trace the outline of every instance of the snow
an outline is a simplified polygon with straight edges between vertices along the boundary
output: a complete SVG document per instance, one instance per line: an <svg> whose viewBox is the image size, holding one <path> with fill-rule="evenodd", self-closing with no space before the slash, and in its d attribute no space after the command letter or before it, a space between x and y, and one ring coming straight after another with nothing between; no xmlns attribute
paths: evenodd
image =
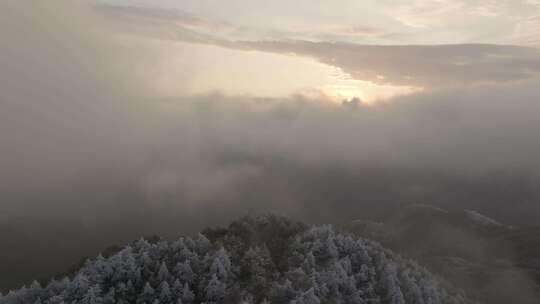
<svg viewBox="0 0 540 304"><path fill-rule="evenodd" d="M476 211L472 210L465 210L466 213L469 218L475 222L481 225L486 226L502 226L504 225L495 220Z"/></svg>

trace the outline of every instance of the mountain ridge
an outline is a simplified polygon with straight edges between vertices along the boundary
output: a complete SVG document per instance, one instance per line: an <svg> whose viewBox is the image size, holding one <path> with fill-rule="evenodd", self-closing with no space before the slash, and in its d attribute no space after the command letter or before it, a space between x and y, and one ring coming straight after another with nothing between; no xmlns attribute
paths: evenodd
<svg viewBox="0 0 540 304"><path fill-rule="evenodd" d="M373 241L361 238L355 238L350 234L336 232L330 225L310 226L274 215L266 215L255 217L245 217L232 223L226 228L208 228L195 238L185 237L172 241L159 240L153 243L142 239L127 246L107 258L101 255L91 260L70 276L52 281L43 288L39 283L11 292L0 299L1 304L24 303L82 303L86 304L105 303L269 303L396 303L472 303L464 293L412 261L403 258Z"/></svg>
<svg viewBox="0 0 540 304"><path fill-rule="evenodd" d="M466 209L447 210L431 205L414 204L401 207L383 221L377 223L367 220L357 220L345 225L343 229L364 237L373 239L398 253L415 260L424 265L432 272L442 276L457 286L466 290L468 295L483 302L490 303L538 303L540 295L540 231L534 227L521 227L507 225L478 212Z"/></svg>

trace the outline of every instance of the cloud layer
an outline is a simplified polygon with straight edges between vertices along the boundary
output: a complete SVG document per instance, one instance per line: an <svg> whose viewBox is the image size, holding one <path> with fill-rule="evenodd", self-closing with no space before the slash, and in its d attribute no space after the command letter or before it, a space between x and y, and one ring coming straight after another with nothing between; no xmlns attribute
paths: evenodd
<svg viewBox="0 0 540 304"><path fill-rule="evenodd" d="M410 46L366 46L347 44L317 43L302 41L295 42L244 42L239 44L255 49L273 52L291 53L303 56L309 56L327 64L339 67L356 79L371 81L377 83L399 85L418 86L427 88L496 82L508 82L538 77L540 70L540 53L539 49L514 46L490 45L480 45L476 44L466 45Z"/></svg>
<svg viewBox="0 0 540 304"><path fill-rule="evenodd" d="M540 72L540 51L535 48L506 45L484 44L414 45L363 45L317 41L295 40L240 40L217 34L221 31L240 32L245 29L228 24L220 27L214 23L193 17L179 11L139 7L117 7L99 6L100 11L116 14L122 18L135 17L135 21L119 22L133 33L153 38L214 45L232 49L255 50L273 53L291 54L313 58L323 63L340 68L357 80L369 81L374 83L427 88L457 86L476 84L508 82L536 78ZM386 35L382 30L358 27L354 28L330 27L311 35L329 38L333 35L354 35L359 32L368 35ZM523 27L531 21L523 21ZM195 19L197 26L192 27Z"/></svg>
<svg viewBox="0 0 540 304"><path fill-rule="evenodd" d="M241 42L205 41L227 47L310 56L339 67L359 78L385 83L430 86L434 89L372 106L351 102L337 105L323 95L297 95L281 98L211 94L165 98L153 95L159 73L152 64L157 61L149 45L120 39L116 32L103 27L103 19L83 4L60 1L35 2L1 1L0 10L8 13L1 19L0 96L0 221L10 223L24 217L26 223L68 220L78 224L59 230L82 229L95 236L95 246L130 240L144 234L174 235L225 222L241 214L273 211L311 221L338 222L360 217L379 218L400 204L421 203L478 210L509 224L537 223L539 207L540 130L540 98L537 51L530 48L484 45L382 47L308 42ZM65 262L60 253L48 251L60 263Z"/></svg>
<svg viewBox="0 0 540 304"><path fill-rule="evenodd" d="M6 1L3 8L13 12L2 28L8 56L3 56L2 86L2 162L3 214L18 214L29 206L61 215L92 218L111 206L136 210L124 197L138 197L132 202L141 208L167 205L197 213L202 205L235 201L241 208L259 202L269 207L309 203L299 189L277 189L295 172L281 171L284 163L298 168L298 178L306 178L312 169L324 176L327 168L351 168L361 176L361 168L378 168L396 173L435 174L442 179L479 178L502 171L512 177L535 177L540 147L534 131L540 128L536 118L540 114L538 80L514 81L529 75L523 69L535 69L535 50L515 47L479 46L403 47L394 53L392 47L373 47L311 43L251 43L244 46L276 52L296 52L327 59L343 56L333 64L348 66L354 75L355 64L379 58L369 63L374 68L363 75L392 83L401 81L399 75L414 67L411 58L416 59L416 84L431 83L430 75L439 74L445 82L488 82L482 85L441 89L399 98L376 106L336 105L322 95L279 98L235 97L211 94L205 96L164 99L150 97L154 76L148 68L151 54L142 52L146 56L130 56L97 26L99 18L76 3L68 10L82 15L66 25L57 1L42 7L42 12L29 17L30 5ZM431 199L440 188L412 179L408 186L429 194L424 199ZM528 204L537 192L526 190L523 204ZM258 184L260 197L255 200L248 188ZM441 63L432 69L427 58L437 58ZM450 63L450 59L463 61L461 69ZM467 65L468 61L483 62L484 72L475 64ZM334 192L324 204L332 208ZM343 190L343 197L361 195ZM400 59L384 63L392 54ZM150 71L145 76L132 71ZM379 73L386 75L384 80L376 77ZM516 56L523 65L514 64ZM504 85L489 83L503 80Z"/></svg>

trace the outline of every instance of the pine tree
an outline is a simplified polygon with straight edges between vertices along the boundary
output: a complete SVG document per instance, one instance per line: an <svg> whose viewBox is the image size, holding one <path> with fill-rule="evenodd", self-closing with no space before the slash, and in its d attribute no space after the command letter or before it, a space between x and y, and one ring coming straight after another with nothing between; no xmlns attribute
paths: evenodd
<svg viewBox="0 0 540 304"><path fill-rule="evenodd" d="M96 285L89 288L86 294L83 298L81 302L81 304L103 304L103 300L101 296L101 292L99 286Z"/></svg>
<svg viewBox="0 0 540 304"><path fill-rule="evenodd" d="M193 269L191 267L189 260L186 260L186 261L182 263L178 263L175 269L176 276L183 282L186 282L191 284L194 283L195 276L194 273Z"/></svg>
<svg viewBox="0 0 540 304"><path fill-rule="evenodd" d="M115 302L115 288L113 287L111 287L107 293L103 298L103 300L104 304L114 304Z"/></svg>
<svg viewBox="0 0 540 304"><path fill-rule="evenodd" d="M295 300L291 303L298 304L320 304L320 299L316 296L313 288L309 289L309 290L302 294Z"/></svg>
<svg viewBox="0 0 540 304"><path fill-rule="evenodd" d="M185 283L182 293L182 297L181 297L184 304L189 304L193 303L195 299L195 295L188 285L188 283Z"/></svg>
<svg viewBox="0 0 540 304"><path fill-rule="evenodd" d="M67 287L67 294L70 299L74 300L78 300L82 299L88 290L89 286L89 282L87 277L86 276L82 274L78 274L69 284Z"/></svg>
<svg viewBox="0 0 540 304"><path fill-rule="evenodd" d="M285 280L283 284L277 283L275 283L273 287L271 292L272 298L272 302L275 303L288 303L295 299L297 297L297 293L293 286L291 281L287 279L288 280Z"/></svg>
<svg viewBox="0 0 540 304"><path fill-rule="evenodd" d="M316 263L315 257L312 251L310 250L306 255L306 256L302 264L302 267L306 273L310 274L314 272L315 271Z"/></svg>
<svg viewBox="0 0 540 304"><path fill-rule="evenodd" d="M65 304L64 298L63 295L55 295L51 297L50 297L48 301L49 304Z"/></svg>
<svg viewBox="0 0 540 304"><path fill-rule="evenodd" d="M214 274L211 279L206 288L206 300L212 302L220 302L225 296L226 287L225 283L221 282L217 276L218 275Z"/></svg>
<svg viewBox="0 0 540 304"><path fill-rule="evenodd" d="M168 283L166 282L168 281L164 281L161 285L160 290L160 301L163 303L170 303L170 302L172 298L172 294Z"/></svg>
<svg viewBox="0 0 540 304"><path fill-rule="evenodd" d="M158 282L163 282L168 280L170 276L170 274L165 262L162 262L160 266L157 278L160 281Z"/></svg>
<svg viewBox="0 0 540 304"><path fill-rule="evenodd" d="M215 274L220 280L225 281L228 279L229 274L231 270L231 262L229 257L227 253L224 248L221 248L216 254L215 258L214 259L210 268L210 273L211 275Z"/></svg>
<svg viewBox="0 0 540 304"><path fill-rule="evenodd" d="M138 303L152 303L155 298L155 292L148 282L145 283L143 290L139 296L137 300Z"/></svg>
<svg viewBox="0 0 540 304"><path fill-rule="evenodd" d="M172 293L175 298L181 298L182 294L183 286L179 279L176 279L173 284L172 289Z"/></svg>
<svg viewBox="0 0 540 304"><path fill-rule="evenodd" d="M212 234L212 241L202 235L196 239L184 238L170 244L164 241L150 244L144 240L140 240L108 258L101 256L87 262L74 276L73 281L66 277L60 281L53 280L43 288L38 282L0 297L0 304L130 304L170 304L219 303L228 302L263 303L267 299L274 303L316 304L320 303L397 304L409 303L426 304L466 304L470 303L463 294L452 289L443 288L439 280L421 267L392 253L374 242L336 233L328 226L298 229L294 224L267 216L255 219L249 218L231 228ZM174 275L170 275L167 265L174 265Z"/></svg>

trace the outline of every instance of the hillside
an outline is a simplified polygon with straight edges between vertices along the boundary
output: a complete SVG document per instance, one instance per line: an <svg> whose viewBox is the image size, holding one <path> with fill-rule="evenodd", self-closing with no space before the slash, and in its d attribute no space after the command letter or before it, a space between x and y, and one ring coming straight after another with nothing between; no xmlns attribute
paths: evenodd
<svg viewBox="0 0 540 304"><path fill-rule="evenodd" d="M183 237L173 241L141 239L106 257L101 255L86 262L82 267L66 277L53 279L43 287L37 282L0 298L2 304L40 303L44 304L79 303L263 303L470 303L463 294L415 263L404 259L372 241L337 232L330 226L308 226L280 217L268 215L254 218L247 217L234 222L228 227L207 229L196 237Z"/></svg>
<svg viewBox="0 0 540 304"><path fill-rule="evenodd" d="M370 238L379 241L382 245L419 262L433 272L443 277L466 291L469 296L487 303L538 303L540 296L540 263L538 259L540 244L538 229L505 225L489 217L472 210L446 210L432 206L416 204L403 207L390 216L385 221L376 223L368 220L358 220L346 225L345 230L350 231L359 236Z"/></svg>

